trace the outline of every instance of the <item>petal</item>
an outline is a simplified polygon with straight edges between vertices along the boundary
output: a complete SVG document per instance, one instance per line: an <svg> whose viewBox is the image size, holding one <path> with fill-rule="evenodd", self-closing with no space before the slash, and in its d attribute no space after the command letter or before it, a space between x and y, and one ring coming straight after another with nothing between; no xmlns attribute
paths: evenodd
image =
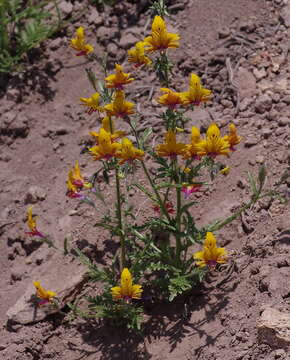
<svg viewBox="0 0 290 360"><path fill-rule="evenodd" d="M216 248L216 240L212 232L207 232L206 237L204 244L204 246L210 249L215 248Z"/></svg>
<svg viewBox="0 0 290 360"><path fill-rule="evenodd" d="M132 295L131 293L132 298L136 299L140 299L141 297L141 295L143 291L142 287L143 286L139 285L136 284L132 286Z"/></svg>
<svg viewBox="0 0 290 360"><path fill-rule="evenodd" d="M122 291L121 287L117 286L112 288L111 287L111 291L113 299L120 299L122 296Z"/></svg>
<svg viewBox="0 0 290 360"><path fill-rule="evenodd" d="M195 253L194 252L193 258L197 260L201 260L204 261L205 259L204 254L205 256L204 251L200 251Z"/></svg>

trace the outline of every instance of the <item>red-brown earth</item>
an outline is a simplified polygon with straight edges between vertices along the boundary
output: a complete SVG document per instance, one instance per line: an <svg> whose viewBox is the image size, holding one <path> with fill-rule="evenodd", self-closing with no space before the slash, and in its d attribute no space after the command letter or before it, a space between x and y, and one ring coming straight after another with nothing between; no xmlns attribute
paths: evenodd
<svg viewBox="0 0 290 360"><path fill-rule="evenodd" d="M230 256L229 264L220 272L212 273L202 289L193 294L185 312L181 303L152 309L145 315L144 338L76 318L72 320L69 313L52 315L35 324L21 324L9 321L7 316L25 293L33 293L32 281L40 278L47 288L58 291L72 284L78 284L68 295L67 301L96 291L94 286L80 280L85 268L76 260L65 256L44 244L40 245L25 235L26 208L32 201L39 228L53 238L56 246L61 248L65 237L69 238L69 246L79 248L99 265L109 263L116 245L107 234L91 226L102 216L104 210L99 202L96 210L65 196L67 172L78 158L83 174L92 174L97 166L83 150L90 140L87 132L98 127L95 115L88 116L79 104L79 98L92 93L83 67L92 67L98 79L103 77L101 67L75 56L68 43L78 25L86 26L89 39L98 54L108 51L110 70L116 61L131 69L126 62L126 50L150 31L150 15L146 0L135 5L123 1L112 7L98 8L75 1L67 15L75 17L85 9L83 15L52 39L33 52L34 61L21 73L3 82L1 95L0 152L1 169L0 256L2 274L0 280L0 313L1 325L0 358L4 360L57 359L144 359L263 360L286 359L289 354L290 323L284 323L284 340L271 328L258 328L267 311L277 315L276 309L289 318L290 300L289 277L290 213L288 204L282 204L280 200L260 201L243 216L216 234L220 243L228 249ZM268 174L266 188L271 189L289 167L290 159L289 103L290 97L288 56L290 27L289 5L288 1L240 0L184 0L171 5L170 27L181 35L181 48L169 52L175 62L173 86L179 92L187 87L189 73L195 72L201 75L205 86L215 93L211 102L189 114L190 124L205 127L214 120L224 133L227 123L234 122L243 141L226 162L232 168L227 178L221 175L198 196L200 203L193 211L199 225L203 225L230 214L249 199L251 193L245 172L256 174L261 164L265 164ZM139 80L130 85L131 98L140 104L140 127L152 126L155 142L160 142L164 131L157 116L162 110L154 99L159 95L157 82L152 71L142 70L135 74ZM132 198L135 203L141 203L140 215L148 215L148 205L137 191ZM107 203L113 201L112 188L105 187ZM290 184L286 181L279 189L288 197ZM152 87L153 98L148 98Z"/></svg>

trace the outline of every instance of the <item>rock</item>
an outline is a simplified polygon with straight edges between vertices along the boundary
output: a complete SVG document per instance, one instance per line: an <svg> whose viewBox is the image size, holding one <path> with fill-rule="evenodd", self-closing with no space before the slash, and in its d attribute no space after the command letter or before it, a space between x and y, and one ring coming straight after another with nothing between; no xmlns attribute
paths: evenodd
<svg viewBox="0 0 290 360"><path fill-rule="evenodd" d="M289 3L284 7L283 7L280 13L280 17L282 21L286 27L290 27L290 5Z"/></svg>
<svg viewBox="0 0 290 360"><path fill-rule="evenodd" d="M266 77L267 77L267 73L264 68L259 69L255 68L254 67L253 73L257 80L260 80Z"/></svg>
<svg viewBox="0 0 290 360"><path fill-rule="evenodd" d="M288 117L281 117L280 119L279 117L278 124L279 126L283 126L290 125L290 118Z"/></svg>
<svg viewBox="0 0 290 360"><path fill-rule="evenodd" d="M287 354L286 353L284 349L278 349L276 350L274 356L275 354L275 359L285 359Z"/></svg>
<svg viewBox="0 0 290 360"><path fill-rule="evenodd" d="M129 33L122 36L119 43L120 47L124 49L128 49L135 45L136 42L138 42L138 39L134 34L130 33Z"/></svg>
<svg viewBox="0 0 290 360"><path fill-rule="evenodd" d="M17 281L20 281L21 280L23 275L23 271L18 269L15 269L11 271L11 283L13 283Z"/></svg>
<svg viewBox="0 0 290 360"><path fill-rule="evenodd" d="M56 50L62 46L62 42L63 42L62 38L58 37L58 38L51 40L49 44L49 48L52 50Z"/></svg>
<svg viewBox="0 0 290 360"><path fill-rule="evenodd" d="M224 27L226 28L223 28L218 31L218 35L220 39L223 39L229 36L230 34L231 33L229 28L228 27Z"/></svg>
<svg viewBox="0 0 290 360"><path fill-rule="evenodd" d="M265 139L269 138L272 134L273 131L269 128L265 127L263 127L262 130L262 134Z"/></svg>
<svg viewBox="0 0 290 360"><path fill-rule="evenodd" d="M90 15L88 17L88 22L89 24L93 24L97 26L100 26L103 22L103 20L96 8L93 8L91 11Z"/></svg>
<svg viewBox="0 0 290 360"><path fill-rule="evenodd" d="M116 42L117 40L117 36L118 32L116 28L108 28L104 26L100 26L97 31L97 36L98 40L101 44L105 44L109 43L110 39L112 39L113 38Z"/></svg>
<svg viewBox="0 0 290 360"><path fill-rule="evenodd" d="M265 157L262 155L257 155L256 158L256 163L261 164L263 164L265 161Z"/></svg>
<svg viewBox="0 0 290 360"><path fill-rule="evenodd" d="M193 111L190 110L185 113L185 117L187 117L191 120L190 123L191 126L195 126L199 128L200 128L201 132L205 132L212 121L211 117L208 111L204 109L198 108Z"/></svg>
<svg viewBox="0 0 290 360"><path fill-rule="evenodd" d="M68 134L71 131L63 125L50 125L47 129L43 129L45 130L40 134L44 137L48 137L53 138L56 136L60 136Z"/></svg>
<svg viewBox="0 0 290 360"><path fill-rule="evenodd" d="M250 147L251 147L257 144L258 143L258 139L255 137L250 135L249 138L248 136L244 142L244 146L249 148Z"/></svg>
<svg viewBox="0 0 290 360"><path fill-rule="evenodd" d="M277 268L276 270L271 272L269 279L269 283L268 290L270 294L274 297L286 298L288 295L290 290L288 286L287 281L289 273L289 270L285 268L279 268L279 271ZM290 322L289 324L289 331L290 329Z"/></svg>
<svg viewBox="0 0 290 360"><path fill-rule="evenodd" d="M254 100L253 98L249 98L245 97L240 103L239 108L240 111L244 111L248 109L251 104L252 104Z"/></svg>
<svg viewBox="0 0 290 360"><path fill-rule="evenodd" d="M33 204L39 202L37 201L41 201L45 200L46 196L47 196L46 191L42 188L38 186L31 186L28 191L25 198L25 204Z"/></svg>
<svg viewBox="0 0 290 360"><path fill-rule="evenodd" d="M69 2L65 1L61 1L63 2L59 3L58 7L61 12L66 16L68 16L72 13L73 9L73 5Z"/></svg>
<svg viewBox="0 0 290 360"><path fill-rule="evenodd" d="M290 95L287 95L283 97L282 101L286 103L288 105L290 105Z"/></svg>
<svg viewBox="0 0 290 360"><path fill-rule="evenodd" d="M251 33L255 31L256 27L256 25L254 21L252 20L247 20L249 21L245 21L240 24L240 29L241 31L245 31L247 33Z"/></svg>
<svg viewBox="0 0 290 360"><path fill-rule="evenodd" d="M222 98L221 103L225 108L233 108L233 104L232 101L231 101L227 99L223 99Z"/></svg>
<svg viewBox="0 0 290 360"><path fill-rule="evenodd" d="M255 105L255 109L258 113L262 114L265 112L270 110L272 106L272 100L267 94L263 94L257 98Z"/></svg>
<svg viewBox="0 0 290 360"><path fill-rule="evenodd" d="M36 280L40 280L42 286L47 290L51 290L57 293L59 307L47 304L41 306L35 306L33 299L35 295L35 289L32 282L27 286L27 290L7 312L8 323L12 329L14 325L21 324L23 325L40 321L49 315L57 312L67 303L73 300L77 294L81 291L85 281L85 276L86 270L84 267L76 268L76 264L64 264L64 260L60 258L56 262L54 257L54 266L51 262L46 262L42 269L38 267L30 274L32 279ZM45 279L42 282L41 279Z"/></svg>
<svg viewBox="0 0 290 360"><path fill-rule="evenodd" d="M275 258L276 263L278 268L290 266L290 260L288 256L286 255L277 255Z"/></svg>
<svg viewBox="0 0 290 360"><path fill-rule="evenodd" d="M8 136L8 137L15 138L19 137L23 138L27 137L28 134L30 129L28 125L31 120L23 114L19 113L20 114L16 114L13 111L3 114L1 120L4 122L1 122L0 127L0 131L1 135Z"/></svg>
<svg viewBox="0 0 290 360"><path fill-rule="evenodd" d="M18 89L14 88L8 88L6 91L6 98L8 101L12 101L16 103L20 101L21 97L20 91Z"/></svg>
<svg viewBox="0 0 290 360"><path fill-rule="evenodd" d="M239 68L236 77L236 81L238 85L240 93L240 97L242 101L245 97L250 98L255 95L256 91L256 80L253 74L248 70L244 68L240 67Z"/></svg>
<svg viewBox="0 0 290 360"><path fill-rule="evenodd" d="M118 53L118 49L119 50L117 45L114 43L109 43L107 47L107 51L110 56L115 57L116 57Z"/></svg>
<svg viewBox="0 0 290 360"><path fill-rule="evenodd" d="M276 81L274 86L274 90L282 93L286 91L287 91L288 85L288 79L285 77L282 78Z"/></svg>
<svg viewBox="0 0 290 360"><path fill-rule="evenodd" d="M290 346L290 314L282 312L268 306L263 312L259 320L257 325L259 338L260 341L267 344L273 348L283 348L288 349Z"/></svg>
<svg viewBox="0 0 290 360"><path fill-rule="evenodd" d="M260 88L262 92L266 92L265 91L273 88L274 86L274 84L270 81L266 79L261 80L258 84L259 90Z"/></svg>

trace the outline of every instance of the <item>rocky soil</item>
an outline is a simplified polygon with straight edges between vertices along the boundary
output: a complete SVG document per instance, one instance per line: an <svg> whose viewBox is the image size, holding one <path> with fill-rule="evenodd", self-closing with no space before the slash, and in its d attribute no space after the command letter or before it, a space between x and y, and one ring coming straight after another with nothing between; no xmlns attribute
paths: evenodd
<svg viewBox="0 0 290 360"><path fill-rule="evenodd" d="M0 281L0 317L1 325L0 358L4 360L71 359L85 359L224 360L286 360L290 354L290 289L289 285L290 245L289 204L284 204L278 199L259 202L243 216L217 233L217 237L230 252L230 262L224 270L211 275L204 287L195 292L185 309L181 303L151 309L145 314L144 337L121 332L98 323L73 319L65 303L98 290L84 281L85 269L77 260L25 236L26 207L31 203L38 218L39 228L53 239L57 247L62 248L64 239L69 239L69 246L78 248L100 265L108 263L116 246L110 236L91 227L104 211L100 203L96 210L65 196L67 172L78 158L84 174L92 174L97 166L83 150L90 142L88 132L98 127L95 117L87 115L79 104L79 97L89 96L92 91L85 75L84 67L91 67L99 78L103 77L101 67L74 55L68 44L76 28L81 25L86 26L89 39L99 54L107 50L110 69L116 62L123 63L127 71L130 67L126 62L126 50L150 31L148 1L140 1L135 4L122 1L111 7L96 7L86 2L62 1L60 7L67 20L73 15L74 22L34 51L24 71L1 82L0 159L1 168L0 211L0 263L2 274ZM290 75L289 60L290 4L288 0L207 0L182 0L177 3L170 1L170 28L181 34L181 48L170 53L175 63L173 88L182 92L187 86L189 73L195 72L201 75L205 87L213 89L214 97L210 103L189 113L191 123L204 129L214 120L222 129L234 121L243 140L226 164L232 168L229 177L222 176L198 196L200 203L196 217L200 225L228 215L250 197L246 171L256 174L261 163L266 165L268 176L266 187L270 190L290 166ZM140 103L140 129L152 126L156 143L161 140L163 129L157 116L161 110L155 101L159 93L154 74L142 70L133 75L141 80L130 85L133 100ZM43 309L33 312L28 301L34 292L32 280L43 279L45 287L55 290L60 296L63 306L62 314ZM280 188L288 198L290 183L288 179ZM106 188L108 201L112 199L110 188ZM140 212L146 215L147 207Z"/></svg>

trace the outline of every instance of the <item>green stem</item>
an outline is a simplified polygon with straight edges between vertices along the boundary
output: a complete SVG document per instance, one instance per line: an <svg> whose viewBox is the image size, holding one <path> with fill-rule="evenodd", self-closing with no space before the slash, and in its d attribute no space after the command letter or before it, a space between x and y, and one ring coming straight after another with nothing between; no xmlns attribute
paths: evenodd
<svg viewBox="0 0 290 360"><path fill-rule="evenodd" d="M125 236L123 226L122 217L121 198L120 181L118 171L119 173L119 167L120 166L116 165L115 172L116 189L117 205L117 212L118 226L119 234L121 242L121 257L120 261L121 265L121 271L125 266ZM112 119L113 118L109 117L110 130L112 134L113 132L113 124Z"/></svg>
<svg viewBox="0 0 290 360"><path fill-rule="evenodd" d="M143 160L141 160L141 164L144 172L154 192L156 197L162 213L165 215L169 222L171 220L165 205L160 196L154 184L146 166ZM132 131L136 139L137 145L139 148L140 146L140 144L137 131L131 123L129 120L129 124Z"/></svg>
<svg viewBox="0 0 290 360"><path fill-rule="evenodd" d="M176 217L176 229L178 233L177 232L176 239L176 259L179 263L180 259L180 254L182 249L181 242L180 234L181 230L181 209L182 205L181 200L181 188L177 186L176 191L177 210ZM175 168L176 174L177 176L177 163L175 163ZM176 184L178 184L178 181L176 181Z"/></svg>
<svg viewBox="0 0 290 360"><path fill-rule="evenodd" d="M155 185L154 184L143 160L141 162L142 167L147 178L154 192L161 210L164 215L165 215L169 222L171 220L164 203L163 202L160 196L160 195L156 189Z"/></svg>
<svg viewBox="0 0 290 360"><path fill-rule="evenodd" d="M121 199L120 183L118 171L118 167L116 167L115 174L116 186L117 206L117 216L118 222L119 234L121 242L121 268L122 270L125 266L125 236L123 226L122 218Z"/></svg>

